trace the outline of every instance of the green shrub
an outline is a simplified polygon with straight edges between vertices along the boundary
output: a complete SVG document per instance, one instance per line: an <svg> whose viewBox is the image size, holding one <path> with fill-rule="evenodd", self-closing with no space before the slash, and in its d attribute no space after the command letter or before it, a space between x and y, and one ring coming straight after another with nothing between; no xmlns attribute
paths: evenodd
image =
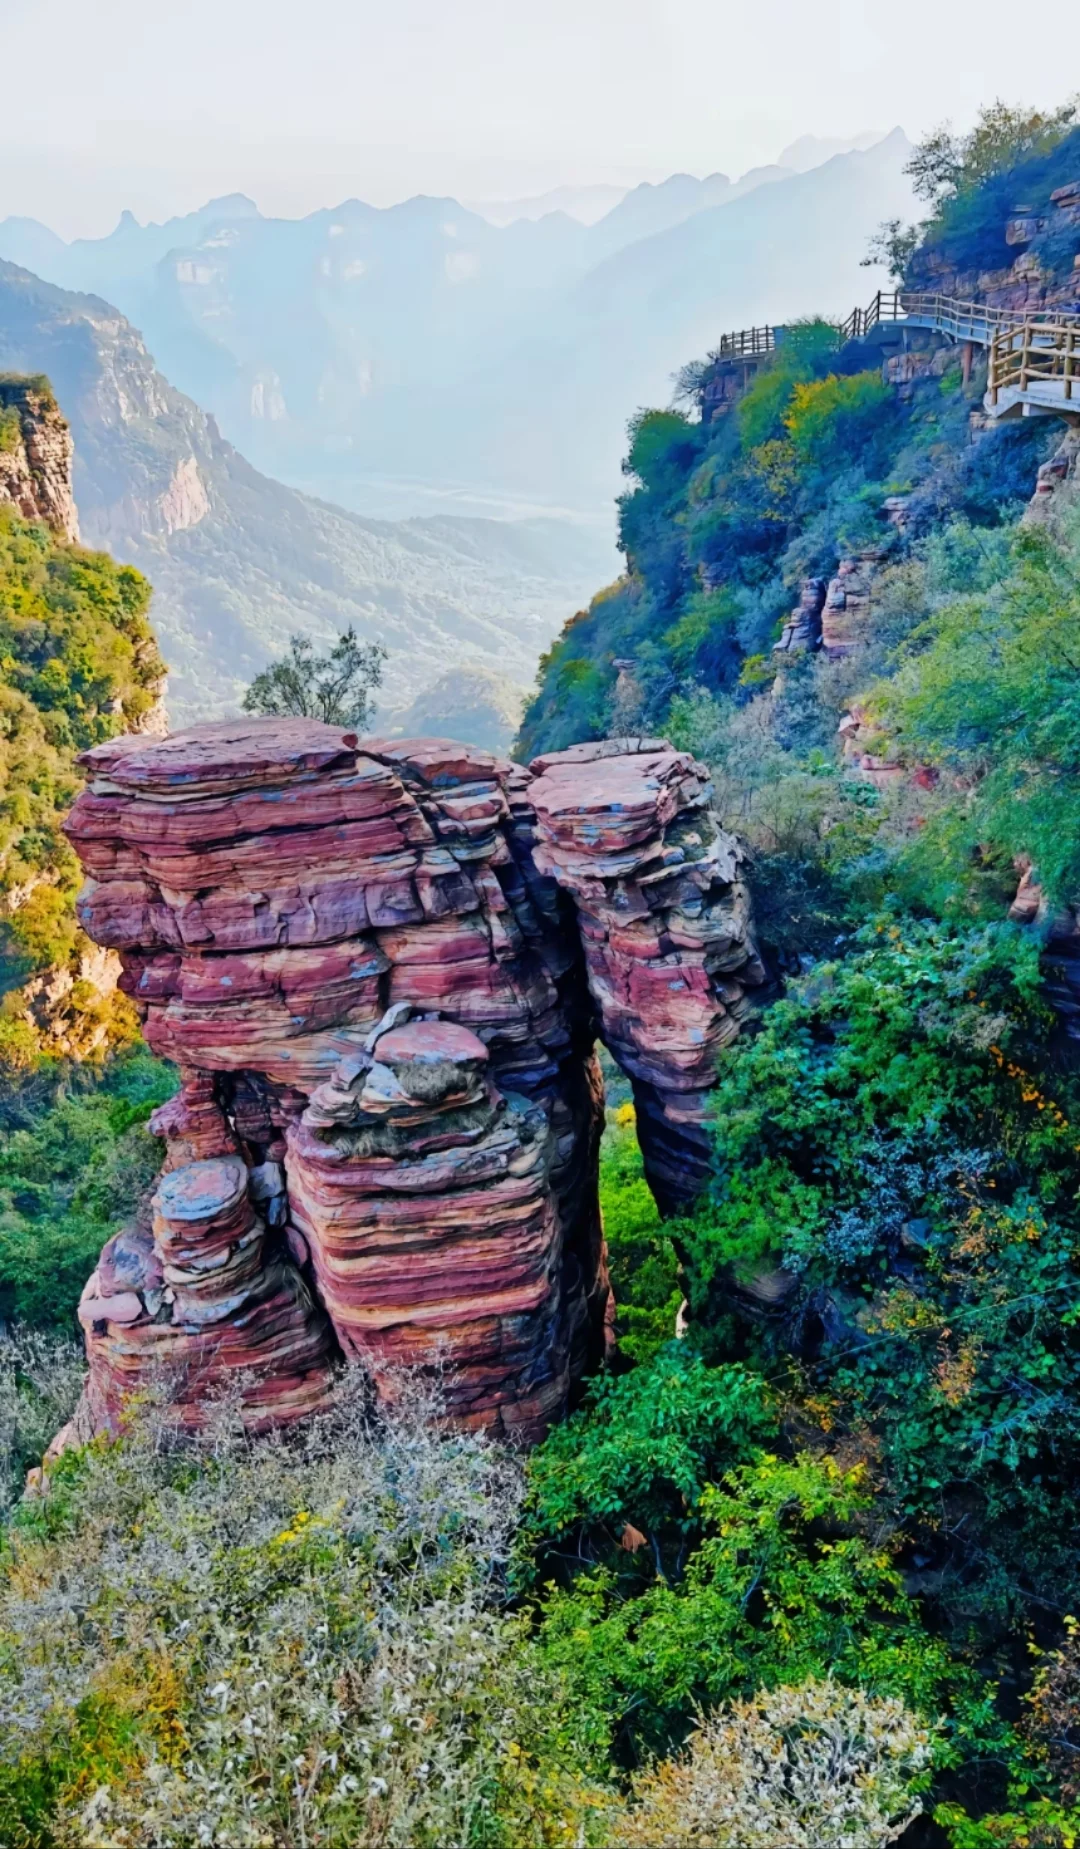
<svg viewBox="0 0 1080 1849"><path fill-rule="evenodd" d="M162 1145L144 1127L152 1110L174 1093L177 1081L175 1069L136 1049L109 1062L100 1073L75 1071L35 1097L29 1111L20 1111L17 1097L8 1100L8 1117L24 1116L26 1126L0 1132L0 1320L29 1324L38 1329L75 1329L75 1313L81 1289L94 1267L102 1244L132 1215L161 1165Z"/></svg>
<svg viewBox="0 0 1080 1849"><path fill-rule="evenodd" d="M580 1560L604 1557L615 1560L627 1525L639 1533L633 1547L648 1546L648 1574L681 1571L691 1539L700 1533L699 1503L707 1483L777 1434L776 1413L762 1379L737 1365L709 1368L684 1343L672 1342L649 1362L620 1377L602 1377L590 1386L585 1407L552 1432L530 1461L525 1539L555 1550L571 1548Z"/></svg>

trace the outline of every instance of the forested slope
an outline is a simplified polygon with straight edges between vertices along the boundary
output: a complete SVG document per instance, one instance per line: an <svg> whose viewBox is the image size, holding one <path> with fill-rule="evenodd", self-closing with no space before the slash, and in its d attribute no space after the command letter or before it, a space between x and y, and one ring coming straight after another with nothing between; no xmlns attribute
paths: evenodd
<svg viewBox="0 0 1080 1849"><path fill-rule="evenodd" d="M117 990L118 960L89 941L77 924L73 903L82 875L61 825L83 781L76 755L105 738L154 723L165 672L148 618L150 586L136 570L71 542L56 521L73 523L68 432L46 380L0 377L0 453L23 463L0 478L0 1329L13 1317L42 1326L69 1326L88 1261L117 1219L132 1209L157 1165L157 1145L141 1128L152 1105L170 1094L172 1075L136 1047L138 1029L133 1007Z"/></svg>

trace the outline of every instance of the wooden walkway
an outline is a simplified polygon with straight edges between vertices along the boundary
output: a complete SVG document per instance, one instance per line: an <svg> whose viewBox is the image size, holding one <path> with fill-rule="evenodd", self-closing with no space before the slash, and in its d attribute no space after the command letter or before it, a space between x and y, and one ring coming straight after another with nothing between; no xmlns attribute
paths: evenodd
<svg viewBox="0 0 1080 1849"><path fill-rule="evenodd" d="M988 384L983 406L992 418L1045 414L1080 418L1080 313L1034 312L1027 316L933 293L879 291L867 307L854 309L844 322L834 324L838 346L869 336L883 326L917 327L943 333L958 343L985 348L988 353ZM724 336L710 358L754 366L782 345L789 330L783 326L764 326L740 330Z"/></svg>

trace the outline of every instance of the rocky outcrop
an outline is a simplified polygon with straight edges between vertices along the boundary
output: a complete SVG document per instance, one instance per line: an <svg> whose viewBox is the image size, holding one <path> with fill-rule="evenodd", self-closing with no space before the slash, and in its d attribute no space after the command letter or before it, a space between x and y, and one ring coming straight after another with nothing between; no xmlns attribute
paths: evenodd
<svg viewBox="0 0 1080 1849"><path fill-rule="evenodd" d="M800 591L800 600L785 623L779 640L774 646L774 654L800 653L817 650L821 643L821 619L828 587L826 579L813 577L803 580Z"/></svg>
<svg viewBox="0 0 1080 1849"><path fill-rule="evenodd" d="M1022 518L1022 525L1040 525L1054 527L1061 513L1075 504L1080 483L1080 427L1069 427L1054 454L1039 466L1034 494Z"/></svg>
<svg viewBox="0 0 1080 1849"><path fill-rule="evenodd" d="M182 1091L153 1121L169 1150L151 1221L111 1240L83 1297L94 1423L114 1425L126 1392L164 1369L188 1421L201 1419L210 1391L237 1380L251 1421L289 1420L326 1401L337 1355L361 1357L387 1392L404 1364L442 1369L451 1416L527 1440L539 1436L606 1345L610 1308L596 1186L603 1094L592 1046L596 1027L634 1081L649 1176L665 1208L688 1205L706 1173L706 1112L717 1050L737 1033L750 983L759 980L737 845L715 825L704 769L660 741L616 741L545 759L531 773L481 750L437 740L367 740L315 722L266 720L206 726L156 743L127 736L87 753L88 784L67 825L88 876L78 911L88 933L118 953L150 1047L180 1064Z"/></svg>
<svg viewBox="0 0 1080 1849"><path fill-rule="evenodd" d="M835 576L828 585L821 617L821 643L826 657L839 658L851 653L868 637L871 614L871 595L875 571L882 557L880 550L872 549L858 555L841 559Z"/></svg>
<svg viewBox="0 0 1080 1849"><path fill-rule="evenodd" d="M0 503L12 504L25 519L41 519L70 541L79 542L79 526L72 485L73 445L68 425L60 413L47 379L4 374L0 379Z"/></svg>
<svg viewBox="0 0 1080 1849"><path fill-rule="evenodd" d="M663 1212L676 1212L690 1205L709 1175L708 1107L719 1049L734 1039L749 1008L747 990L765 979L752 940L740 847L715 821L705 767L659 740L634 739L583 745L535 760L529 796L537 816L536 866L574 896L591 993L605 1044L632 1081L647 1178Z"/></svg>
<svg viewBox="0 0 1080 1849"><path fill-rule="evenodd" d="M925 245L917 255L909 281L916 289L936 291L963 300L976 300L1018 315L1075 311L1080 252L1070 260L1067 253L1048 263L1040 254L1044 234L1066 233L1080 223L1080 176L1052 192L1044 212L1019 202L1002 222L1003 242L1019 252L1010 265L994 270L961 269L947 262L936 244Z"/></svg>

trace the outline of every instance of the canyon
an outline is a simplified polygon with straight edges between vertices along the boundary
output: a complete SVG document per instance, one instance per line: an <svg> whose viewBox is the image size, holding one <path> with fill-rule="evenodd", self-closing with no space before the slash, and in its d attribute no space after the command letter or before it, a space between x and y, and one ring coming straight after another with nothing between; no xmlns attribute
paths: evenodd
<svg viewBox="0 0 1080 1849"><path fill-rule="evenodd" d="M439 1374L452 1420L530 1443L565 1411L573 1384L601 1362L614 1318L596 1188L604 1090L594 1044L600 1038L633 1084L647 1177L664 1212L689 1207L705 1179L716 1051L735 1036L761 980L739 844L716 823L706 769L657 738L599 741L523 766L451 740L366 738L306 719L213 722L160 740L121 735L83 754L88 781L65 826L87 877L77 910L86 933L118 955L150 1049L179 1066L181 1090L151 1121L169 1151L151 1206L108 1242L80 1303L91 1372L77 1431L115 1429L128 1395L166 1376L181 1422L195 1427L230 1383L255 1427L289 1422L328 1403L341 1357L357 1359L390 1396L404 1368Z"/></svg>

